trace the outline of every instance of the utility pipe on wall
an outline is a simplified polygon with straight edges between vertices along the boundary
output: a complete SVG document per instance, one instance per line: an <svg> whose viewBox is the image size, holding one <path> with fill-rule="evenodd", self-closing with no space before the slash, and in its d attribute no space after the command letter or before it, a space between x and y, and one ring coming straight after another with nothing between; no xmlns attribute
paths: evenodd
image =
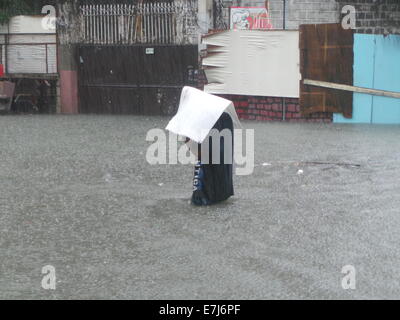
<svg viewBox="0 0 400 320"><path fill-rule="evenodd" d="M283 30L286 30L286 0L283 0Z"/></svg>

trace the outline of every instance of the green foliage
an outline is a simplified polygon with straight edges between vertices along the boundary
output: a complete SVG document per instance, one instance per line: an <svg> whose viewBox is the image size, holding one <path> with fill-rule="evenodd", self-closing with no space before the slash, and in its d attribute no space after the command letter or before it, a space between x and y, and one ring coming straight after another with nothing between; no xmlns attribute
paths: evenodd
<svg viewBox="0 0 400 320"><path fill-rule="evenodd" d="M22 15L41 14L41 9L44 5L48 4L53 5L56 3L56 0L0 0L0 24L6 23L13 16L18 15Z"/></svg>
<svg viewBox="0 0 400 320"><path fill-rule="evenodd" d="M8 21L10 17L17 15L24 14L28 14L32 13L32 8L29 4L28 5L29 1L21 0L0 0L0 24L2 24Z"/></svg>

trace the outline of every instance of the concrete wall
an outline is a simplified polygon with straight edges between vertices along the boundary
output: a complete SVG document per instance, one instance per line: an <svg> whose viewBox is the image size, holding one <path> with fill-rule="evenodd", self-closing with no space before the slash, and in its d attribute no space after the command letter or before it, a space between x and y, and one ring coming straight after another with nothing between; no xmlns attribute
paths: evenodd
<svg viewBox="0 0 400 320"><path fill-rule="evenodd" d="M286 0L286 29L298 29L300 24L311 24L334 23L339 22L339 8L338 3L334 0ZM276 28L282 28L283 24L283 1L279 0L270 0L270 14Z"/></svg>
<svg viewBox="0 0 400 320"><path fill-rule="evenodd" d="M356 33L381 34L400 34L400 0L286 0L286 29L297 29L300 24L308 24L331 23L340 22L344 15L340 12L345 5L351 5L355 7L356 11ZM269 0L270 17L274 28L281 29L283 26L283 0ZM256 0L252 1L238 0L221 0L224 6L223 13L226 23L229 23L229 6L265 6L265 1Z"/></svg>
<svg viewBox="0 0 400 320"><path fill-rule="evenodd" d="M357 21L356 28L356 33L379 34L400 34L400 0L338 0L336 1L340 3L341 7L345 5L353 5L356 10L356 17Z"/></svg>
<svg viewBox="0 0 400 320"><path fill-rule="evenodd" d="M335 0L286 0L286 29L298 29L300 24L334 23L339 22L340 16L340 4ZM269 6L271 21L275 29L283 29L283 16L284 0L269 0ZM264 6L266 1L258 1L224 0L224 16L228 24L229 21L229 6Z"/></svg>

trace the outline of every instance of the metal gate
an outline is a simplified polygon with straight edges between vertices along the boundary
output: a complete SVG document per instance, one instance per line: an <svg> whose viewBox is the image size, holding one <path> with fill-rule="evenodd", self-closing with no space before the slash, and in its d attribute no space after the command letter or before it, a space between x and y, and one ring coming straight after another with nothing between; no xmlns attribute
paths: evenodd
<svg viewBox="0 0 400 320"><path fill-rule="evenodd" d="M83 45L78 48L80 113L127 114L150 115L172 115L177 111L181 89L186 85L195 86L195 74L198 64L198 48L194 45L139 45Z"/></svg>

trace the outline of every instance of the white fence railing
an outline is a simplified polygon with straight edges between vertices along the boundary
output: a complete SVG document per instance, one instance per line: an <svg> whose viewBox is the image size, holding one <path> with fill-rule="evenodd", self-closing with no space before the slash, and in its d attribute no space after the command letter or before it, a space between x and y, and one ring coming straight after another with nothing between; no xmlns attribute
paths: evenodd
<svg viewBox="0 0 400 320"><path fill-rule="evenodd" d="M197 21L197 0L188 0L184 1L177 1L173 3L155 3L131 5L126 4L84 5L80 6L82 28L80 37L82 43L95 44L126 44L143 43L166 44L175 44L196 43L198 30Z"/></svg>

